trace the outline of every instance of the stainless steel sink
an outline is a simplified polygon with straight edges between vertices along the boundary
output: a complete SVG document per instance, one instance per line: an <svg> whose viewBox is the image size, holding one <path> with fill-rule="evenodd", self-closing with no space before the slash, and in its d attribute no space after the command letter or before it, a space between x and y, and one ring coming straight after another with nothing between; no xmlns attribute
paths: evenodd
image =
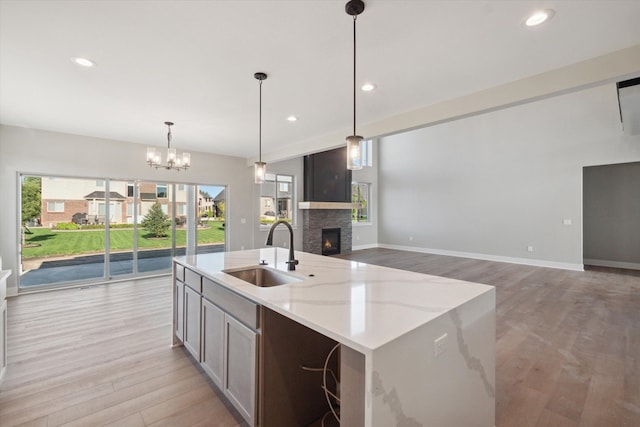
<svg viewBox="0 0 640 427"><path fill-rule="evenodd" d="M244 269L223 270L224 273L228 274L251 284L262 287L269 287L292 283L300 282L303 280L269 268L259 267L252 267Z"/></svg>

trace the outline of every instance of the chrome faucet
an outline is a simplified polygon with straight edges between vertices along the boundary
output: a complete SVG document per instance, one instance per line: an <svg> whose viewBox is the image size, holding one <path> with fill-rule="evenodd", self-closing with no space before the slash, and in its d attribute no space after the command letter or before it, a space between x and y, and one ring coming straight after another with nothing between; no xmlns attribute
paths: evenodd
<svg viewBox="0 0 640 427"><path fill-rule="evenodd" d="M283 220L279 220L272 225L269 231L267 239L265 244L269 246L273 246L273 233L275 228L280 224L284 224L288 229L290 234L289 255L289 260L285 262L288 264L287 271L295 271L295 265L298 265L299 261L294 258L294 247L293 230L290 224Z"/></svg>

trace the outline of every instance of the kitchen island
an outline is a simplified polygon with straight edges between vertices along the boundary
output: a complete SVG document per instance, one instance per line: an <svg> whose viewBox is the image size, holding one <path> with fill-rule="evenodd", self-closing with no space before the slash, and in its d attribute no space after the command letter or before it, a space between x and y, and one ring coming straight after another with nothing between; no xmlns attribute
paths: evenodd
<svg viewBox="0 0 640 427"><path fill-rule="evenodd" d="M298 252L296 271L287 272L288 251L278 247L244 251L177 257L174 263L174 324L173 345L184 345L251 425L270 425L271 395L278 394L278 413L286 412L286 405L299 407L302 403L295 400L300 391L285 388L304 380L306 373L301 368L311 356L304 354L305 348L322 349L322 361L333 343L339 343L338 386L341 426L495 426L495 288L489 286ZM290 280L278 286L260 287L232 275L239 270L260 265ZM283 366L285 359L297 360ZM298 359L290 359L298 352L302 352ZM311 334L319 338L311 340L306 337ZM321 375L316 379L320 391ZM286 377L286 381L277 381L279 376Z"/></svg>

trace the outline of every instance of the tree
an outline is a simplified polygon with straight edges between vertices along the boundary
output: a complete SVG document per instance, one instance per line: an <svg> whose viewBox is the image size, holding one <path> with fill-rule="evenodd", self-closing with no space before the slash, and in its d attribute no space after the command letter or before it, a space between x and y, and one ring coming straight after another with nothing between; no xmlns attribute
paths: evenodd
<svg viewBox="0 0 640 427"><path fill-rule="evenodd" d="M41 177L28 176L23 178L22 187L22 199L21 216L22 224L24 225L28 222L33 220L39 217L41 213Z"/></svg>
<svg viewBox="0 0 640 427"><path fill-rule="evenodd" d="M223 201L221 201L217 203L217 215L220 219L224 220L225 214L225 202Z"/></svg>
<svg viewBox="0 0 640 427"><path fill-rule="evenodd" d="M156 202L152 206L141 222L142 227L154 237L158 238L161 237L166 237L170 226L169 217L163 212L160 204Z"/></svg>

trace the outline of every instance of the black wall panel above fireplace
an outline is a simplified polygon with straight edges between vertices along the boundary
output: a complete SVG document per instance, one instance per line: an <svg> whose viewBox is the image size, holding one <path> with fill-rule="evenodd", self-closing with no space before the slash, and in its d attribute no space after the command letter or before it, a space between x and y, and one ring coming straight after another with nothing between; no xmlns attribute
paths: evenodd
<svg viewBox="0 0 640 427"><path fill-rule="evenodd" d="M351 189L352 171L346 168L346 158L347 154L346 147L336 149L304 156L304 201L325 202L351 202Z"/></svg>

